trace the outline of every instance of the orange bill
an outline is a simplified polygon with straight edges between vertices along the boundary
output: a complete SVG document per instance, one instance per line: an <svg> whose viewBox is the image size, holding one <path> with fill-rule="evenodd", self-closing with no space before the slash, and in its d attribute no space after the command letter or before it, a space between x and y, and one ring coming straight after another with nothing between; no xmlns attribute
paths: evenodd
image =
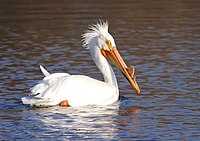
<svg viewBox="0 0 200 141"><path fill-rule="evenodd" d="M133 66L131 66L128 68L118 51L116 47L113 48L108 51L108 50L101 49L101 52L104 57L113 63L114 63L115 66L120 69L120 70L127 79L136 90L139 94L140 93L140 89L137 83L136 78L134 75L135 70Z"/></svg>

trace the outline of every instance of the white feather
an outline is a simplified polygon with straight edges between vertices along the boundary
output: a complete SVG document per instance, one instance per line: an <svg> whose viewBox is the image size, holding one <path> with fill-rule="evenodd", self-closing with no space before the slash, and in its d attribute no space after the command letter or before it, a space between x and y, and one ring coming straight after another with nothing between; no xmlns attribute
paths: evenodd
<svg viewBox="0 0 200 141"><path fill-rule="evenodd" d="M119 93L118 89L117 82L115 75L111 67L105 58L100 52L100 47L104 46L106 47L105 41L109 38L114 46L114 40L108 32L108 23L102 21L94 25L90 26L88 31L83 35L83 44L89 48L93 59L100 70L103 74L105 82L100 81L86 76L80 75L70 75L66 73L59 73L51 74L41 66L40 67L41 71L45 76L42 81L40 81L35 87L31 88L31 92L30 97L26 97L22 98L22 103L40 107L42 106L46 107L47 106L51 106L56 105L65 100L68 100L70 106L81 106L94 104L97 105L105 105L110 104L117 101L119 97Z"/></svg>

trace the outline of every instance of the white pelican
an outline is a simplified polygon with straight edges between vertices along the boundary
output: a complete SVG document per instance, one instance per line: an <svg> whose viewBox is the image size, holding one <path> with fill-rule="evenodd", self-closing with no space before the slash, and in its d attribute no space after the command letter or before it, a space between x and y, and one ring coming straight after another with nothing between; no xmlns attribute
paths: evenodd
<svg viewBox="0 0 200 141"><path fill-rule="evenodd" d="M120 69L123 74L137 91L140 94L140 90L137 84L134 74L134 67L132 66L128 68L119 53L116 47L115 42L112 36L108 32L108 23L101 21L99 23L89 26L89 29L82 35L83 39L83 46L89 49L92 58L104 77L104 82L97 80L87 76L81 75L71 75L67 73L55 73L51 74L40 65L40 68L45 77L35 86L31 90L29 97L23 97L22 102L31 106L43 107L54 106L54 105L69 106L76 107L74 106L95 105L106 105L111 104L115 102L119 99L119 93L117 81L113 70L106 59L114 63L115 66Z"/></svg>

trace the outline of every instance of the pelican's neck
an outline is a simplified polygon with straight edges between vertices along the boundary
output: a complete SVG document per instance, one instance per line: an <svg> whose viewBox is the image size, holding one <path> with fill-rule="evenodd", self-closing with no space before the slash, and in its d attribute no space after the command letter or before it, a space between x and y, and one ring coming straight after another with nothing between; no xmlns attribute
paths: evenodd
<svg viewBox="0 0 200 141"><path fill-rule="evenodd" d="M108 62L105 58L101 53L99 47L96 46L96 43L93 43L89 44L89 49L92 57L95 63L101 72L102 72L104 79L105 82L116 87L116 88L118 92L118 86L116 77L114 72L112 68Z"/></svg>

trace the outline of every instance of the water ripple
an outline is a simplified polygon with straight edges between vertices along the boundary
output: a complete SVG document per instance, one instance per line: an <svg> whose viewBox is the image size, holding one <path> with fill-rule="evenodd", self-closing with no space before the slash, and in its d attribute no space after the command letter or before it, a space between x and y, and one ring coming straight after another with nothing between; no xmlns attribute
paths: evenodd
<svg viewBox="0 0 200 141"><path fill-rule="evenodd" d="M13 2L8 0L0 5L0 50L0 83L1 87L0 94L0 139L5 140L99 140L199 140L200 100L199 84L200 70L200 52L199 47L200 43L199 24L199 3L195 0L193 2L161 1L154 2L142 1L135 2L125 1L86 1L83 5L79 1L67 2L69 1L57 2L52 1L48 3L44 2L33 1ZM89 52L81 47L81 35L88 25L100 19L107 19L110 23L110 31L114 37L119 50L127 64L135 66L137 78L142 94L138 95L123 77L120 72L115 69L119 84L120 92L123 96L120 101L108 106L96 106L73 108L54 107L41 109L27 107L21 103L21 97L28 95L29 89L37 83L43 77L39 69L39 65L43 65L51 72L67 72L73 74L79 74L88 75L97 79L103 80L102 76L90 57Z"/></svg>

